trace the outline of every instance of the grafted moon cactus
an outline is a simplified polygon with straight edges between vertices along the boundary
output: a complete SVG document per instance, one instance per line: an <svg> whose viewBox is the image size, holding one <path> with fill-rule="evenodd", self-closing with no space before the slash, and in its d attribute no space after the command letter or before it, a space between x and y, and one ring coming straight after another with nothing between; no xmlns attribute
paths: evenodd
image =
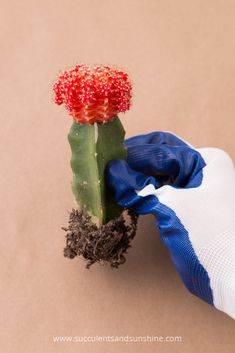
<svg viewBox="0 0 235 353"><path fill-rule="evenodd" d="M105 169L108 162L113 159L126 159L126 153L123 142L124 142L125 131L117 115L120 112L124 112L130 108L131 94L132 87L127 74L119 69L105 65L101 66L88 67L87 65L80 64L60 74L53 87L55 95L55 103L59 105L64 104L69 113L74 120L71 127L68 137L72 153L71 166L73 173L72 189L78 207L86 210L88 214L92 216L92 220L97 226L101 226L120 214L122 210L115 202L111 190L109 190L105 182Z"/></svg>

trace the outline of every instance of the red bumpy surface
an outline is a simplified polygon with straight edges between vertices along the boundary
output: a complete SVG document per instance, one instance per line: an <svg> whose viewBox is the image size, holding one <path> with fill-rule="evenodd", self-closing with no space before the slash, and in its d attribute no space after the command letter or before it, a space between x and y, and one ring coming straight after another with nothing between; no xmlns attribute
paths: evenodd
<svg viewBox="0 0 235 353"><path fill-rule="evenodd" d="M120 112L124 112L130 108L132 87L127 74L119 69L105 65L96 66L91 68L84 64L80 64L60 74L58 79L55 83L53 87L55 95L55 103L59 105L64 103L66 108L75 120L81 123L85 123L92 124L96 122L105 122L110 121Z"/></svg>

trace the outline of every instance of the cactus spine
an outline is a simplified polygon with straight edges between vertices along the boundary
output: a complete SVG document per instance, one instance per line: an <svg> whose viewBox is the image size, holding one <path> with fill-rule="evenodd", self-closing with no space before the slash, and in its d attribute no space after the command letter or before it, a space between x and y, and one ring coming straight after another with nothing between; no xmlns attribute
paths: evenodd
<svg viewBox="0 0 235 353"><path fill-rule="evenodd" d="M114 159L126 159L126 151L124 147L124 140L125 132L119 119L116 115L113 120L104 123L84 124L74 121L71 127L68 137L72 153L71 162L71 166L73 173L72 188L78 208L83 207L92 216L92 220L99 226L106 223L111 219L120 214L121 210L119 206L115 203L111 190L107 190L107 186L105 180L105 169L108 162Z"/></svg>

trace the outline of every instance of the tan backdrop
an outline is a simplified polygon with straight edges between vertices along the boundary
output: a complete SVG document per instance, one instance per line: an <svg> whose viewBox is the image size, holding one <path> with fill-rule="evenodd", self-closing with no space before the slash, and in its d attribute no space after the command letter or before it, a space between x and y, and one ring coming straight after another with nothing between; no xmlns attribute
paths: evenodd
<svg viewBox="0 0 235 353"><path fill-rule="evenodd" d="M2 1L0 25L1 47L0 61L1 119L1 208L0 212L1 248L0 266L1 278L1 351L22 353L63 352L111 353L124 352L233 352L235 342L234 321L188 293L183 287L155 228L155 220L151 217L141 218L138 233L125 265L118 270L97 266L87 271L82 260L71 261L63 258L64 234L59 227L67 224L68 212L74 204L70 187L71 173L69 165L70 153L67 141L67 133L71 122L64 109L53 105L51 87L60 70L80 62L91 64L114 64L129 71L134 85L133 109L122 117L128 136L158 130L171 130L197 146L217 146L225 149L235 158L234 122L235 106L235 2L231 0L125 0L114 1L108 0L38 0ZM147 335L159 336L182 336L183 343L55 343L52 336Z"/></svg>

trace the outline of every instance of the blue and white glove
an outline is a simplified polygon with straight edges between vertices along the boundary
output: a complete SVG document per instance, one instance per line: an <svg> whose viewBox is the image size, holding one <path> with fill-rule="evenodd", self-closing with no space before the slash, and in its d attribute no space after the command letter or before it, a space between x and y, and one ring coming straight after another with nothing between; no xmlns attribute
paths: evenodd
<svg viewBox="0 0 235 353"><path fill-rule="evenodd" d="M141 135L127 139L125 143L128 154L127 162L122 160L114 160L109 163L107 171L107 178L109 185L113 188L117 202L123 207L131 207L137 214L154 214L157 218L161 239L169 250L172 260L184 283L190 292L231 316L235 319L235 168L232 160L224 151L216 148L203 148L197 149L172 134L165 132L155 132L145 135Z"/></svg>

